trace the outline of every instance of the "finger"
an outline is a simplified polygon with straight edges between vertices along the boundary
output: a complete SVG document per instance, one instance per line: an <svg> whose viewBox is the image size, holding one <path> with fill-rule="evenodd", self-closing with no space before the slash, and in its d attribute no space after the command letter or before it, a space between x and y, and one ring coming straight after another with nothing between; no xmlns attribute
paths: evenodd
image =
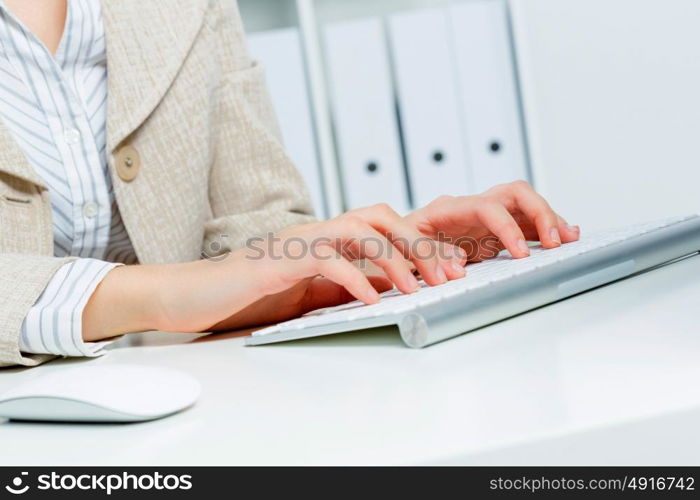
<svg viewBox="0 0 700 500"><path fill-rule="evenodd" d="M504 244L497 238L493 236L488 236L479 240L476 255L474 260L481 261L491 259L497 257L501 251L505 248Z"/></svg>
<svg viewBox="0 0 700 500"><path fill-rule="evenodd" d="M458 279L464 277L466 273L465 265L467 261L466 254L461 248L446 242L438 242L438 250L441 257L440 262L446 275L449 280Z"/></svg>
<svg viewBox="0 0 700 500"><path fill-rule="evenodd" d="M309 288L309 292L304 299L302 306L302 314L313 310L340 305L353 301L357 298L352 294L343 286L327 278L318 276L312 280ZM393 283L387 278L379 276L367 276L368 280L377 292L380 293L387 291L393 288Z"/></svg>
<svg viewBox="0 0 700 500"><path fill-rule="evenodd" d="M529 256L530 252L523 233L513 217L501 203L489 201L487 197L478 203L476 210L477 216L481 223L485 226L500 240L503 245L511 254L514 258L521 258Z"/></svg>
<svg viewBox="0 0 700 500"><path fill-rule="evenodd" d="M580 237L580 230L579 226L568 224L561 216L557 215L557 223L562 243L567 243L577 241ZM539 235L536 226L528 219L525 216L519 217L514 214L514 216L527 240L539 241Z"/></svg>
<svg viewBox="0 0 700 500"><path fill-rule="evenodd" d="M367 278L370 283L375 289L379 293L385 292L390 290L394 288L394 285L391 280L384 276L379 276L373 275L375 276L367 276Z"/></svg>
<svg viewBox="0 0 700 500"><path fill-rule="evenodd" d="M382 268L381 268L375 264L370 260L366 259L361 259L354 261L352 261L353 265L360 268L366 276L370 277L375 276L380 276L388 279Z"/></svg>
<svg viewBox="0 0 700 500"><path fill-rule="evenodd" d="M382 269L389 279L393 281L399 290L405 293L414 293L420 286L412 273L410 263L395 246L383 235L362 219L352 216L348 216L330 221L331 229L344 246L348 244L354 258L365 258L370 260ZM344 248L341 255L347 250Z"/></svg>
<svg viewBox="0 0 700 500"><path fill-rule="evenodd" d="M319 274L343 287L354 297L367 304L372 304L377 303L380 299L378 292L365 275L356 267L343 257L333 248L326 244L320 244L315 247L315 269Z"/></svg>
<svg viewBox="0 0 700 500"><path fill-rule="evenodd" d="M577 241L580 237L580 230L579 226L568 224L564 218L557 214L557 224L562 243L567 243ZM511 212L521 229L527 240L539 241L539 236L537 228L531 220L520 211Z"/></svg>
<svg viewBox="0 0 700 500"><path fill-rule="evenodd" d="M552 248L560 246L562 242L559 226L558 216L552 209L544 198L540 195L528 184L524 182L516 182L511 184L513 194L517 208L529 219L533 222L537 230L538 238L544 248Z"/></svg>
<svg viewBox="0 0 700 500"><path fill-rule="evenodd" d="M532 221L520 211L511 211L511 214L516 221L524 235L527 241L539 241L539 235L536 227L533 221Z"/></svg>
<svg viewBox="0 0 700 500"><path fill-rule="evenodd" d="M571 242L576 241L580 238L580 227L577 225L571 225L566 222L561 216L557 215L558 226L561 237L563 243L567 243Z"/></svg>
<svg viewBox="0 0 700 500"><path fill-rule="evenodd" d="M561 216L555 213L557 220L557 224L562 243L566 243L576 241L580 238L580 226L568 224L566 220ZM535 224L526 216L522 212L518 211L511 214L518 223L525 236L529 240L539 240L539 235Z"/></svg>
<svg viewBox="0 0 700 500"><path fill-rule="evenodd" d="M353 211L353 215L361 218L382 234L397 248L402 252L403 256L414 264L425 281L430 285L443 284L448 278L445 268L450 268L452 256L446 257L441 255L434 241L423 234L386 204L378 204L371 207Z"/></svg>
<svg viewBox="0 0 700 500"><path fill-rule="evenodd" d="M448 280L452 280L462 278L466 275L466 271L465 266L468 261L467 254L464 250L451 244L446 242L438 241L438 252L441 257L439 261ZM414 269L413 273L417 278L424 279L418 269Z"/></svg>

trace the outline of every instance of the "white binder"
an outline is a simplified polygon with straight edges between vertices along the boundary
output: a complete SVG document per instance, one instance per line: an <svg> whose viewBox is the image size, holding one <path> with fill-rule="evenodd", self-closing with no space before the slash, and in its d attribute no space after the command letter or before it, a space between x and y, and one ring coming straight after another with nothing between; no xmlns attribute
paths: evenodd
<svg viewBox="0 0 700 500"><path fill-rule="evenodd" d="M393 60L411 194L415 206L423 206L442 194L465 195L474 191L469 167L463 144L464 134L461 122L461 108L459 104L449 33L449 23L445 9L431 9L394 15L389 20L390 43Z"/></svg>
<svg viewBox="0 0 700 500"><path fill-rule="evenodd" d="M247 38L251 55L262 63L266 70L267 83L278 119L285 147L290 157L300 171L309 190L317 217L324 219L327 215L324 202L323 187L312 118L300 36L296 27L276 30L252 33Z"/></svg>
<svg viewBox="0 0 700 500"><path fill-rule="evenodd" d="M387 202L398 212L405 212L409 209L405 174L403 166L390 70L390 65L383 26L378 18L329 24L324 30L325 48L333 114L345 199L347 208L355 208L379 202Z"/></svg>
<svg viewBox="0 0 700 500"><path fill-rule="evenodd" d="M449 10L460 94L465 119L466 143L476 190L482 191L496 184L519 179L528 180L527 161L508 23L506 4L501 0L477 0L450 5Z"/></svg>

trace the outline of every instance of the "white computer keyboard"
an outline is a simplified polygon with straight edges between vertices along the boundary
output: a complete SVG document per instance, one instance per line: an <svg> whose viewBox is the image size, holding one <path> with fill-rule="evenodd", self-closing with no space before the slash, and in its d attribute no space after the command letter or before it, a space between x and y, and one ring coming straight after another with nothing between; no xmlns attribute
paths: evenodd
<svg viewBox="0 0 700 500"><path fill-rule="evenodd" d="M298 318L255 331L252 336L261 336L333 324L350 322L387 315L401 315L422 307L462 294L468 294L497 282L537 270L552 264L584 254L591 251L687 220L690 216L672 218L589 235L584 234L579 241L565 244L558 248L545 250L540 246L531 247L531 256L521 259L513 259L506 250L493 259L468 265L466 277L431 287L421 281L421 288L415 293L406 295L395 289L382 293L380 302L376 304L366 305L359 301L354 301L343 305L316 310Z"/></svg>

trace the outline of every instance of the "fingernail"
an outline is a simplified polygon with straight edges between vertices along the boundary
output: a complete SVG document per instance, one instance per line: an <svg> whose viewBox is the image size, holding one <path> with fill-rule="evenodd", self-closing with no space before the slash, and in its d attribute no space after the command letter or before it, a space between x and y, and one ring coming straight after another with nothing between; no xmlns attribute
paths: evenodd
<svg viewBox="0 0 700 500"><path fill-rule="evenodd" d="M413 274L408 274L406 280L406 288L412 292L415 291L420 288L420 286L416 278Z"/></svg>
<svg viewBox="0 0 700 500"><path fill-rule="evenodd" d="M466 273L465 268L457 263L457 262L452 261L451 264L452 269L457 273L461 275L465 275Z"/></svg>
<svg viewBox="0 0 700 500"><path fill-rule="evenodd" d="M525 240L519 240L517 244L519 250L527 255L531 254L530 253L530 250Z"/></svg>
<svg viewBox="0 0 700 500"><path fill-rule="evenodd" d="M552 227L550 231L550 238L556 243L561 245L561 241L558 229L556 227Z"/></svg>
<svg viewBox="0 0 700 500"><path fill-rule="evenodd" d="M577 225L571 225L567 224L566 226L567 230L574 232L580 232L580 227Z"/></svg>
<svg viewBox="0 0 700 500"><path fill-rule="evenodd" d="M373 288L375 287L369 286L367 290L367 298L371 303L375 303L379 301L380 301L380 297L379 293Z"/></svg>
<svg viewBox="0 0 700 500"><path fill-rule="evenodd" d="M438 265L436 269L436 273L439 281L440 283L444 283L448 280L447 279L446 275L441 265L438 262Z"/></svg>

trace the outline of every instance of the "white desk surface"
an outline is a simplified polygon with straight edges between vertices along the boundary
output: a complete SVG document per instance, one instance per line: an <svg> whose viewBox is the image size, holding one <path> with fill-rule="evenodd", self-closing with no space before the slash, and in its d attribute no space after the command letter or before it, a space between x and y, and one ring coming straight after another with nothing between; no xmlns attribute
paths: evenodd
<svg viewBox="0 0 700 500"><path fill-rule="evenodd" d="M116 348L104 358L90 361L58 361L32 370L0 370L0 392L28 378L79 363L130 363L178 367L196 376L204 386L200 403L184 413L151 423L114 425L35 424L0 421L1 465L52 465L335 464L418 464L441 463L496 464L700 464L700 256L611 285L421 350L406 349L392 329L343 335L276 345L244 348L242 338L228 335L197 338L191 335L143 334L132 338L142 345Z"/></svg>

